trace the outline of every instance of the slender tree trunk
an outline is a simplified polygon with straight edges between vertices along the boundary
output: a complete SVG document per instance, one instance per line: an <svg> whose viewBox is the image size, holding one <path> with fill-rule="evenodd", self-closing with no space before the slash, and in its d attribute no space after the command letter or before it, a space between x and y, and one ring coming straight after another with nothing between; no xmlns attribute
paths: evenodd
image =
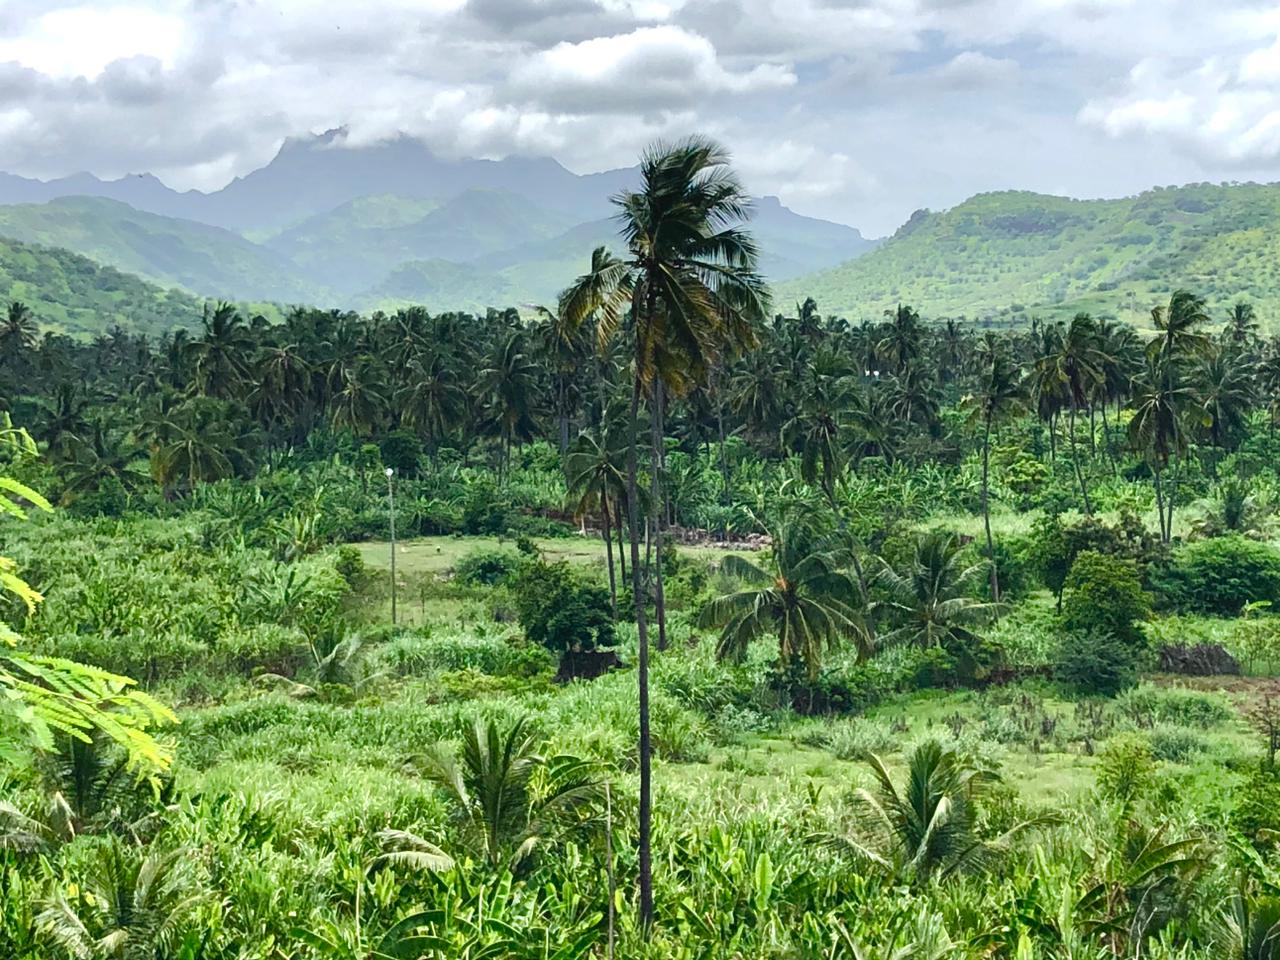
<svg viewBox="0 0 1280 960"><path fill-rule="evenodd" d="M568 414L565 399L565 389L562 376L558 388L558 396L557 400L559 427L560 455L562 463L567 454L569 439L569 429Z"/></svg>
<svg viewBox="0 0 1280 960"><path fill-rule="evenodd" d="M1177 480L1177 474L1176 470L1171 473L1167 495L1166 516L1166 526L1167 530L1165 540L1166 543L1171 543L1172 539L1172 531L1174 519L1175 499L1178 485Z"/></svg>
<svg viewBox="0 0 1280 960"><path fill-rule="evenodd" d="M1104 450L1112 467L1113 475L1118 477L1118 462L1111 442L1110 431L1107 416L1106 403L1101 404L1101 416L1103 436L1103 444Z"/></svg>
<svg viewBox="0 0 1280 960"><path fill-rule="evenodd" d="M1055 426L1056 414L1051 414L1048 420L1048 428L1050 451L1050 459L1051 463L1056 462L1056 435Z"/></svg>
<svg viewBox="0 0 1280 960"><path fill-rule="evenodd" d="M606 806L605 817L605 847L608 901L607 908L607 933L606 960L614 960L616 883L612 842L612 808L610 784L606 781L604 786Z"/></svg>
<svg viewBox="0 0 1280 960"><path fill-rule="evenodd" d="M641 374L638 346L629 418L630 430L627 471L629 528L633 598L635 605L637 633L637 658L639 709L639 917L641 929L647 930L653 922L651 843L652 798L651 793L651 755L649 701L649 651L644 592L641 576L639 544L638 477L638 414L641 386Z"/></svg>
<svg viewBox="0 0 1280 960"><path fill-rule="evenodd" d="M1084 511L1087 516L1091 516L1093 512L1086 484L1080 464L1076 443L1075 431L1076 425L1076 406L1073 400L1070 410L1068 437L1072 462L1082 496Z"/></svg>
<svg viewBox="0 0 1280 960"><path fill-rule="evenodd" d="M1165 512L1165 502L1163 493L1162 476L1162 472L1160 468L1153 465L1153 475L1156 494L1161 541L1163 544L1168 542L1166 531Z"/></svg>
<svg viewBox="0 0 1280 960"><path fill-rule="evenodd" d="M988 557L992 600L998 603L1000 599L1000 591L989 511L989 458L991 431L991 416L986 416L985 421L982 466L982 483L981 500Z"/></svg>
<svg viewBox="0 0 1280 960"><path fill-rule="evenodd" d="M663 532L662 487L660 477L662 465L663 427L663 389L661 380L655 379L653 389L651 427L651 517L652 537L651 542L655 557L655 564L653 568L655 599L655 612L658 630L657 649L663 652L667 647L663 567Z"/></svg>
<svg viewBox="0 0 1280 960"><path fill-rule="evenodd" d="M1096 445L1096 434L1095 407L1091 399L1088 410L1090 437L1090 453L1091 459L1096 459L1097 454Z"/></svg>
<svg viewBox="0 0 1280 960"><path fill-rule="evenodd" d="M606 550L612 611L615 621L617 617L617 591L613 551L613 544L608 494L607 490L602 493L602 514L603 534Z"/></svg>

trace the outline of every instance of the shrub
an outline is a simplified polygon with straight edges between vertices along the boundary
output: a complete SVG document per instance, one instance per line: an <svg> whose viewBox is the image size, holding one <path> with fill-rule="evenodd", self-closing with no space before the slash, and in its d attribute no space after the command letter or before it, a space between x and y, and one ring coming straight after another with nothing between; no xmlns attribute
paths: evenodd
<svg viewBox="0 0 1280 960"><path fill-rule="evenodd" d="M1237 617L1248 603L1261 600L1280 606L1280 552L1267 544L1232 535L1190 544L1178 551L1172 564L1156 581L1156 588L1172 606L1191 611Z"/></svg>
<svg viewBox="0 0 1280 960"><path fill-rule="evenodd" d="M898 738L887 723L863 718L836 723L827 728L822 744L838 758L844 760L861 760L869 753L885 754L898 747Z"/></svg>
<svg viewBox="0 0 1280 960"><path fill-rule="evenodd" d="M352 545L342 545L337 548L334 567L338 574L352 587L357 586L363 578L365 571L365 563L359 549Z"/></svg>
<svg viewBox="0 0 1280 960"><path fill-rule="evenodd" d="M1159 724L1149 732L1148 737L1153 757L1161 761L1176 763L1186 763L1207 749L1207 744L1203 736L1195 731L1175 724Z"/></svg>
<svg viewBox="0 0 1280 960"><path fill-rule="evenodd" d="M1116 706L1120 713L1139 727L1148 728L1162 722L1206 729L1228 722L1235 716L1232 710L1219 696L1179 687L1160 687L1145 685L1129 692L1118 700Z"/></svg>
<svg viewBox="0 0 1280 960"><path fill-rule="evenodd" d="M1249 839L1257 840L1262 832L1280 832L1280 769L1273 766L1264 765L1257 768L1236 793L1238 800L1230 816L1231 825Z"/></svg>
<svg viewBox="0 0 1280 960"><path fill-rule="evenodd" d="M405 430L395 430L388 433L380 442L380 459L384 465L394 468L398 476L413 477L418 473L420 461L423 455L422 441L414 434Z"/></svg>
<svg viewBox="0 0 1280 960"><path fill-rule="evenodd" d="M1149 788L1153 782L1156 765L1149 742L1144 737L1134 734L1118 734L1108 741L1099 755L1096 770L1097 789L1107 798L1128 802L1134 800Z"/></svg>
<svg viewBox="0 0 1280 960"><path fill-rule="evenodd" d="M1137 623L1150 618L1150 600L1142 588L1135 562L1087 550L1076 556L1064 585L1063 602L1064 625L1072 632L1106 631L1121 640L1136 646L1145 639Z"/></svg>
<svg viewBox="0 0 1280 960"><path fill-rule="evenodd" d="M455 578L462 584L473 586L483 585L490 586L509 583L514 577L520 566L520 557L512 551L481 548L469 552L459 559L454 568Z"/></svg>
<svg viewBox="0 0 1280 960"><path fill-rule="evenodd" d="M1062 637L1055 673L1058 679L1082 692L1112 696L1136 684L1138 678L1139 658L1137 648L1107 630L1096 629L1073 631Z"/></svg>
<svg viewBox="0 0 1280 960"><path fill-rule="evenodd" d="M614 645L614 629L609 591L603 587L587 580L566 562L548 563L539 559L524 562L514 585L517 617L529 640L555 652L588 651Z"/></svg>

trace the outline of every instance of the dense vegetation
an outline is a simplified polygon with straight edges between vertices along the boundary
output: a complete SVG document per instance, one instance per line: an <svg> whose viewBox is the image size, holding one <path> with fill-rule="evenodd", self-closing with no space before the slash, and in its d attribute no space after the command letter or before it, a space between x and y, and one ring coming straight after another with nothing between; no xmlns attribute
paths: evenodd
<svg viewBox="0 0 1280 960"><path fill-rule="evenodd" d="M870 256L780 286L779 297L814 297L828 309L854 317L874 315L903 301L919 305L933 317L963 317L1023 324L1032 316L1066 319L1081 310L1142 324L1152 303L1179 285L1196 289L1219 312L1241 297L1255 303L1261 315L1272 317L1280 307L1280 277L1268 244L1280 215L1280 186L1249 183L1158 188L1133 197L1111 200L1079 200L1021 192L982 193L943 213L920 210Z"/></svg>
<svg viewBox="0 0 1280 960"><path fill-rule="evenodd" d="M264 960L505 957L1048 958L1269 958L1280 955L1280 616L1279 342L1266 340L1247 302L1214 317L1195 293L1164 292L1148 334L1085 314L1001 333L923 321L903 304L873 324L823 316L813 300L771 317L737 183L716 146L695 140L645 157L641 190L619 198L626 251L595 251L590 271L536 318L402 310L370 317L297 309L275 324L221 305L193 332L150 341L121 331L86 342L37 334L32 312L14 304L0 330L0 397L35 439L3 454L16 509L43 490L53 512L4 521L6 564L44 597L3 608L18 656L129 675L181 720L138 719L160 741L148 764L97 722L0 767L0 941L14 958L101 957ZM19 736L0 713L0 745Z"/></svg>

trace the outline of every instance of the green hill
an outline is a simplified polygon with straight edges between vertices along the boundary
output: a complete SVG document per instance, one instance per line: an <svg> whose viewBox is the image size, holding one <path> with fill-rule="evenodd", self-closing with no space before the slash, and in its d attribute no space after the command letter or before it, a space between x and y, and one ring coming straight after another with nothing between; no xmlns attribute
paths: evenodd
<svg viewBox="0 0 1280 960"><path fill-rule="evenodd" d="M142 212L120 202L96 197L66 197L43 204L22 204L0 207L0 236L74 251L96 261L168 286L179 286L199 294L232 299L315 302L326 299L325 286L303 278L295 266L278 253L227 230L197 222Z"/></svg>
<svg viewBox="0 0 1280 960"><path fill-rule="evenodd" d="M554 236L570 226L573 219L564 214L543 210L520 195L504 191L471 189L441 203L392 195L364 197L295 225L266 241L271 248L292 261L315 281L325 283L348 295L369 289L405 262L447 260L460 264L511 247Z"/></svg>
<svg viewBox="0 0 1280 960"><path fill-rule="evenodd" d="M926 315L1017 321L1033 316L1058 317L1085 310L1139 323L1176 287L1186 287L1204 295L1219 316L1238 298L1252 301L1269 324L1280 318L1280 184L1199 185L1153 190L1125 199L1084 201L1022 192L980 194L945 212L918 211L884 245L854 261L778 285L774 291L780 304L812 295L824 312L873 319L899 302L910 303Z"/></svg>
<svg viewBox="0 0 1280 960"><path fill-rule="evenodd" d="M21 300L31 307L41 327L76 336L99 334L118 324L126 330L157 335L176 326L191 327L199 323L203 302L183 291L158 288L134 276L97 264L85 257L63 250L0 239L0 301Z"/></svg>
<svg viewBox="0 0 1280 960"><path fill-rule="evenodd" d="M404 262L389 274L383 281L363 295L361 306L367 309L393 310L403 306L422 305L431 311L462 310L482 312L489 307L518 306L521 301L518 290L503 278L473 266L439 259Z"/></svg>

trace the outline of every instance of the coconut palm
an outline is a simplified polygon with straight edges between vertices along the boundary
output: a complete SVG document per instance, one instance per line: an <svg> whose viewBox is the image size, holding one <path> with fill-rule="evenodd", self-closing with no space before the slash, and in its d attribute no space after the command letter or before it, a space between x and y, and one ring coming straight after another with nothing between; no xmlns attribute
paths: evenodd
<svg viewBox="0 0 1280 960"><path fill-rule="evenodd" d="M434 458L441 439L462 423L467 407L467 397L447 356L442 351L432 351L416 357L409 362L406 373L407 381L395 394L395 400L405 424L426 437L428 453Z"/></svg>
<svg viewBox="0 0 1280 960"><path fill-rule="evenodd" d="M1182 374L1180 364L1157 353L1148 352L1144 371L1134 380L1133 415L1128 428L1130 446L1146 459L1151 468L1155 486L1162 542L1168 543L1171 539L1175 491L1171 489L1166 497L1162 478L1174 456L1185 451L1187 446L1188 420L1195 401L1194 393Z"/></svg>
<svg viewBox="0 0 1280 960"><path fill-rule="evenodd" d="M1246 428L1249 414L1255 403L1255 372L1253 366L1241 352L1233 349L1214 349L1197 363L1190 378L1194 386L1196 404L1204 413L1207 424L1202 433L1215 451L1234 449Z"/></svg>
<svg viewBox="0 0 1280 960"><path fill-rule="evenodd" d="M899 789L881 758L872 752L866 757L877 785L874 792L861 788L854 792L853 830L845 834L821 834L816 840L888 875L913 884L946 879L960 873L981 871L997 861L1017 835L1049 822L1045 817L1024 821L993 839L983 839L976 828L980 801L1000 779L994 771L979 767L936 740L926 740L914 748L907 758L906 782Z"/></svg>
<svg viewBox="0 0 1280 960"><path fill-rule="evenodd" d="M1168 306L1156 306L1151 313L1152 325L1160 334L1148 344L1148 353L1166 360L1186 360L1192 357L1205 355L1212 349L1212 339L1200 329L1211 322L1207 312L1204 298L1185 290L1177 290L1172 294Z"/></svg>
<svg viewBox="0 0 1280 960"><path fill-rule="evenodd" d="M0 326L0 362L11 366L18 357L35 346L38 335L38 329L33 312L26 304L16 300L9 303L3 322Z"/></svg>
<svg viewBox="0 0 1280 960"><path fill-rule="evenodd" d="M1239 301L1233 306L1223 333L1226 342L1238 348L1245 347L1256 341L1260 327L1253 305L1244 301Z"/></svg>
<svg viewBox="0 0 1280 960"><path fill-rule="evenodd" d="M369 436L384 422L387 410L385 370L375 358L366 355L357 357L352 364L338 363L337 390L330 403L330 418L335 429L346 429L358 437Z"/></svg>
<svg viewBox="0 0 1280 960"><path fill-rule="evenodd" d="M497 433L502 446L499 464L499 474L504 480L509 470L512 446L532 439L536 430L535 414L538 367L526 349L526 337L523 331L515 330L496 343L494 352L477 376L476 388L486 424Z"/></svg>
<svg viewBox="0 0 1280 960"><path fill-rule="evenodd" d="M616 616L617 591L614 565L612 532L614 519L621 522L618 506L622 501L625 488L625 443L620 430L606 428L601 439L585 433L578 437L564 462L567 489L574 506L574 514L579 517L594 509L600 509L603 537L606 549L611 598Z"/></svg>
<svg viewBox="0 0 1280 960"><path fill-rule="evenodd" d="M1068 439L1073 467L1081 493L1083 508L1087 515L1092 513L1092 507L1076 444L1076 421L1078 411L1088 404L1104 380L1104 356L1101 346L1097 324L1088 313L1079 313L1074 316L1051 352L1041 357L1037 364L1042 376L1041 390L1053 390L1055 397L1063 401L1068 411Z"/></svg>
<svg viewBox="0 0 1280 960"><path fill-rule="evenodd" d="M227 399L237 395L248 377L248 360L254 345L253 336L235 305L220 301L211 312L206 305L202 320L203 336L189 343L188 351L194 377L193 387L201 395Z"/></svg>
<svg viewBox="0 0 1280 960"><path fill-rule="evenodd" d="M1020 372L993 336L987 333L983 349L983 359L975 392L965 399L971 422L981 426L983 438L982 451L982 494L981 503L990 573L991 596L994 601L999 602L1000 592L990 520L989 497L989 466L991 438L993 427L1007 421L1026 409L1026 392Z"/></svg>
<svg viewBox="0 0 1280 960"><path fill-rule="evenodd" d="M650 839L651 783L648 702L648 633L639 560L638 413L642 394L655 399L660 376L671 393L679 395L735 346L755 341L750 324L767 315L767 288L756 268L758 254L755 243L740 225L748 214L748 195L729 167L729 155L711 140L695 136L673 145L656 145L643 155L640 166L641 188L614 197L626 253L622 259L601 248L593 253L591 270L574 282L561 298L559 312L575 327L594 318L600 339L608 340L626 323L632 360L627 493L633 586L637 627L637 671L640 690L640 919L648 927L653 918ZM664 612L660 602L657 611L661 636Z"/></svg>
<svg viewBox="0 0 1280 960"><path fill-rule="evenodd" d="M591 762L570 756L542 757L537 750L537 741L523 717L505 729L497 722L478 719L463 730L461 756L436 748L428 752L422 761L426 775L444 790L455 807L469 839L493 868L513 870L536 849L566 832L584 825L593 815L602 788Z"/></svg>
<svg viewBox="0 0 1280 960"><path fill-rule="evenodd" d="M986 572L987 563L965 564L956 535L943 531L933 531L918 536L912 558L904 571L898 573L884 560L877 581L886 596L874 608L898 624L880 638L884 644L904 643L927 649L939 647L961 654L974 650L979 640L972 628L988 621L996 614L996 604L976 600L972 595L975 584Z"/></svg>
<svg viewBox="0 0 1280 960"><path fill-rule="evenodd" d="M743 587L706 604L699 617L699 626L721 630L717 652L720 657L742 660L752 642L766 636L777 637L779 664L784 667L797 660L804 663L811 679L818 675L824 650L835 649L842 640L852 640L861 656L870 656L873 643L858 603L860 591L843 567L849 560L848 552L798 523L782 525L773 535L772 570L738 555L728 555L720 565L723 572L742 581Z"/></svg>
<svg viewBox="0 0 1280 960"><path fill-rule="evenodd" d="M910 305L898 304L896 309L886 310L884 314L886 321L884 335L877 346L878 355L887 359L893 372L901 374L912 366L919 357L923 340L919 314Z"/></svg>

